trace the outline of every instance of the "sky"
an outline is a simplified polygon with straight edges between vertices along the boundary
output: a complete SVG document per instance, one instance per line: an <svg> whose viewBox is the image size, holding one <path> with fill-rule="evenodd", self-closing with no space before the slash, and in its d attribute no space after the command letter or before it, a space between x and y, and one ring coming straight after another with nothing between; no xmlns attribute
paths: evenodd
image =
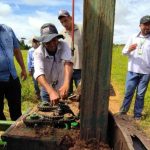
<svg viewBox="0 0 150 150"><path fill-rule="evenodd" d="M63 28L57 18L58 18L58 14L59 10L64 9L68 10L71 15L72 7L72 0L0 0L0 24L5 24L11 27L14 31L16 35L19 40L22 38L26 38L25 42L28 43L28 42L34 34L35 35L39 36L40 34L40 27L45 23L51 22L51 23L55 24L59 32L63 29ZM122 44L126 43L127 40L130 35L139 32L139 22L141 17L145 15L150 15L150 1L148 0L116 0L115 15L114 31L113 42L116 44ZM85 0L75 0L75 21L78 25L83 23L83 1Z"/></svg>

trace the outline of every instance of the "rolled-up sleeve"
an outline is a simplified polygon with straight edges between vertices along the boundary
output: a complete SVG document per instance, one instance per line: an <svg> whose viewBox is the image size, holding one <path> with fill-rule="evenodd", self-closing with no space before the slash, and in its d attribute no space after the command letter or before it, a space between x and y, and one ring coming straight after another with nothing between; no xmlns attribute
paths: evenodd
<svg viewBox="0 0 150 150"><path fill-rule="evenodd" d="M131 36L128 40L125 46L122 51L122 54L125 55L129 56L131 53L127 50L129 50L129 46L133 44L133 36Z"/></svg>
<svg viewBox="0 0 150 150"><path fill-rule="evenodd" d="M71 50L66 42L62 41L61 45L62 47L62 52L61 59L68 62L72 62L73 63L71 54Z"/></svg>
<svg viewBox="0 0 150 150"><path fill-rule="evenodd" d="M44 75L45 74L44 71L44 56L41 50L41 45L34 53L34 70L35 68L34 77L36 80L38 76L39 78L40 75Z"/></svg>

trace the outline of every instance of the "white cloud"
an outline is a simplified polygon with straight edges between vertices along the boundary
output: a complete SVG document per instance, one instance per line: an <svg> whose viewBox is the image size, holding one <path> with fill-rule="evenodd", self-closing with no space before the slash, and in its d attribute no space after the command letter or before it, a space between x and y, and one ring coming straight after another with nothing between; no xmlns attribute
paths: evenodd
<svg viewBox="0 0 150 150"><path fill-rule="evenodd" d="M44 6L42 5L47 6L60 6L60 2L61 4L61 6L66 6L72 4L67 0L15 0L14 2L10 2L6 1L9 3L18 4L26 5L37 6Z"/></svg>
<svg viewBox="0 0 150 150"><path fill-rule="evenodd" d="M7 0L0 0L0 23L3 23L13 28L18 38L24 37L29 38L34 34L35 35L40 34L40 28L42 24L49 22L54 23L57 27L59 31L61 31L63 27L62 26L59 22L57 18L59 8L60 9L66 9L70 11L71 14L71 0L70 1L66 0L17 0L13 1ZM149 0L116 0L115 24L114 33L114 42L117 43L126 43L127 40L130 35L134 33L139 32L139 21L141 17L145 15L150 14L150 5ZM75 22L80 23L82 23L83 17L83 0L75 0Z"/></svg>
<svg viewBox="0 0 150 150"><path fill-rule="evenodd" d="M114 42L117 43L126 43L128 37L135 33L138 33L140 31L139 28L139 21L141 17L145 15L150 14L150 5L149 0L141 0L143 1L135 0L127 0L129 1L121 0L117 0L116 3L115 21L114 36Z"/></svg>
<svg viewBox="0 0 150 150"><path fill-rule="evenodd" d="M7 16L12 13L12 11L11 7L7 4L0 2L0 16Z"/></svg>
<svg viewBox="0 0 150 150"><path fill-rule="evenodd" d="M37 11L35 15L33 16L28 17L28 21L30 26L30 28L35 29L39 32L40 27L45 23L52 23L56 25L58 29L60 29L59 22L56 18L57 18L57 15L53 15L53 14L47 12Z"/></svg>

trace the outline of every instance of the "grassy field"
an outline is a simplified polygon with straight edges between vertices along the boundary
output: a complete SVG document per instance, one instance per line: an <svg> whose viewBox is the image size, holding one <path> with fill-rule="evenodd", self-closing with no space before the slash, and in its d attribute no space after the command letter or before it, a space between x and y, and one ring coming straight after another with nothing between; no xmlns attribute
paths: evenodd
<svg viewBox="0 0 150 150"><path fill-rule="evenodd" d="M115 46L113 50L112 66L111 81L113 85L118 92L119 94L119 99L121 105L123 99L124 93L125 81L127 69L127 57L123 56L122 56L121 52L122 48L121 46ZM23 113L27 111L30 107L31 108L37 104L40 101L36 100L33 87L33 84L30 76L29 78L29 75L26 81L21 81L22 87L22 111ZM140 125L140 129L144 130L150 138L150 87L149 87L146 94L145 99L144 113L146 117L145 119L141 121ZM24 57L25 65L27 65L27 51L22 51L23 57ZM129 114L133 115L133 110L134 98L130 109ZM8 118L9 118L8 109L5 105L5 113ZM18 74L19 75L20 73L20 68L16 62L15 61Z"/></svg>

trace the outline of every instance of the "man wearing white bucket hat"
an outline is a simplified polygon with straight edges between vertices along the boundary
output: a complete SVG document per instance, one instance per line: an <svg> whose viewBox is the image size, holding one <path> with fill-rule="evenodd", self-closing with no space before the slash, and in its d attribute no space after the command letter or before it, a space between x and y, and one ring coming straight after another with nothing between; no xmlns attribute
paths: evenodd
<svg viewBox="0 0 150 150"><path fill-rule="evenodd" d="M27 57L27 63L29 75L31 76L33 81L34 87L35 92L36 96L37 99L41 99L40 94L40 89L38 85L38 83L34 78L33 76L34 72L34 54L35 50L39 47L40 43L41 42L37 41L38 36L37 38L37 36L33 36L31 40L30 41L32 45L33 46L29 49Z"/></svg>

